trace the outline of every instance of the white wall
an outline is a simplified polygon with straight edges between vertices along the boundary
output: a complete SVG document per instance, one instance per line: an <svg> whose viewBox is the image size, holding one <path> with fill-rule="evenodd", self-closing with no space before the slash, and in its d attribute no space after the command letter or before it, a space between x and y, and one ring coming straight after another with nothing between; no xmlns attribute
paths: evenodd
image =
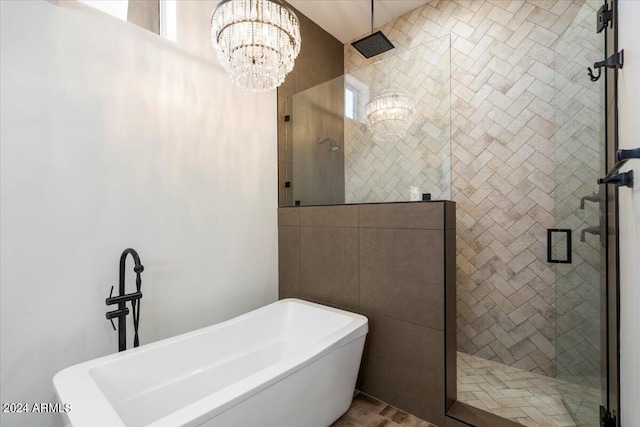
<svg viewBox="0 0 640 427"><path fill-rule="evenodd" d="M73 364L117 351L117 336L104 316L110 285L117 285L120 252L129 246L138 250L144 263L140 342L146 343L215 323L277 300L277 202L276 93L254 94L234 88L222 69L174 47L171 43L138 27L95 12L59 6L43 1L0 1L0 69L1 185L0 214L1 386L2 402L55 402L51 379L56 372ZM10 416L2 413L2 426L49 426L59 424L59 416L28 414ZM128 290L134 289L132 275L128 276Z"/></svg>
<svg viewBox="0 0 640 427"><path fill-rule="evenodd" d="M640 299L640 160L631 160L629 169L634 168L636 185L633 189L621 188L619 192L620 198L620 212L621 326L621 426L640 426L640 349L640 329L639 325ZM637 27L640 20L640 2L636 0L621 0L619 4L619 47L625 51L623 68L619 73L619 131L621 148L635 148L640 146L640 40Z"/></svg>
<svg viewBox="0 0 640 427"><path fill-rule="evenodd" d="M210 21L212 11L220 1L218 0L178 0L176 8L176 23L178 30L178 41L181 47L195 56L208 61L214 64L218 64L216 50L211 48L211 30Z"/></svg>

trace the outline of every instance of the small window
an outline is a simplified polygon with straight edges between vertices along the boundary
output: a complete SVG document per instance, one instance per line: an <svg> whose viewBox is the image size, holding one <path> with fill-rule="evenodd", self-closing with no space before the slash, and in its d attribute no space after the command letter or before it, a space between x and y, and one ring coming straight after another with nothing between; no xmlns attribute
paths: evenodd
<svg viewBox="0 0 640 427"><path fill-rule="evenodd" d="M80 0L81 2L100 10L106 13L116 17L122 20L127 21L128 9L128 0Z"/></svg>
<svg viewBox="0 0 640 427"><path fill-rule="evenodd" d="M147 29L167 39L177 42L177 0L157 0L144 2L135 0L131 1L127 0L79 0L80 2L95 8L105 13ZM150 20L142 17L158 15L159 21L150 22Z"/></svg>
<svg viewBox="0 0 640 427"><path fill-rule="evenodd" d="M345 77L345 117L362 123L366 123L364 116L364 109L369 99L369 94L370 92L369 87L352 75L348 74Z"/></svg>
<svg viewBox="0 0 640 427"><path fill-rule="evenodd" d="M345 90L345 115L347 118L354 119L356 118L356 105L357 105L355 92L350 88L346 87Z"/></svg>
<svg viewBox="0 0 640 427"><path fill-rule="evenodd" d="M160 35L165 38L175 42L177 42L177 0L160 0L159 6L160 8Z"/></svg>

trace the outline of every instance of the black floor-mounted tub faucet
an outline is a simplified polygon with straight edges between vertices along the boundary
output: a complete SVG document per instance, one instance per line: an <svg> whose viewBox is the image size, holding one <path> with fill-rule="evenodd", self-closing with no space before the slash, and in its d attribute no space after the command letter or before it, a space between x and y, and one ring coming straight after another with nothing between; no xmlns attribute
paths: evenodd
<svg viewBox="0 0 640 427"><path fill-rule="evenodd" d="M140 302L142 297L141 288L141 274L144 270L137 252L133 248L128 248L122 254L120 258L119 273L119 296L112 297L113 291L112 285L110 295L106 300L106 305L118 304L118 309L106 313L106 318L110 320L114 329L116 329L113 319L118 317L118 350L122 351L126 350L126 317L129 313L129 309L125 306L127 301L131 301L134 327L134 348L139 346L138 328L139 324ZM133 257L135 265L133 270L136 274L136 292L125 294L125 271L126 259L129 254Z"/></svg>

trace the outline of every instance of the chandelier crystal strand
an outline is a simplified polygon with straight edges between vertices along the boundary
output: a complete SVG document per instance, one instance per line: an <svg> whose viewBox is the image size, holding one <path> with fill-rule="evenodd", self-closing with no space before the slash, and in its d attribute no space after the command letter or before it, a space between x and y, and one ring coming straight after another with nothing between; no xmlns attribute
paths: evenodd
<svg viewBox="0 0 640 427"><path fill-rule="evenodd" d="M365 107L365 117L369 128L377 138L387 141L401 140L409 128L412 122L415 112L415 107L410 97L398 91L388 90L373 98Z"/></svg>
<svg viewBox="0 0 640 427"><path fill-rule="evenodd" d="M297 16L287 7L278 0L222 0L214 10L211 17L211 33L212 43L216 48L219 61L235 84L244 89L259 92L271 90L282 84L286 76L293 68L295 59L300 51L300 28Z"/></svg>

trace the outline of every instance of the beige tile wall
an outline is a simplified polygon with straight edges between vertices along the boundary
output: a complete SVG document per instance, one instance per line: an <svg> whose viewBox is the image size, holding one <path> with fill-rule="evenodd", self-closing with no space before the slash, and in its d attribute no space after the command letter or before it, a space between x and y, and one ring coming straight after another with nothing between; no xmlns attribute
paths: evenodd
<svg viewBox="0 0 640 427"><path fill-rule="evenodd" d="M417 188L417 194L430 193L433 200L451 199L451 166L450 125L451 99L450 95L451 73L451 52L450 39L448 35L397 54L375 64L353 71L345 81L348 87L350 79L356 79L359 87L366 87L366 93L360 93L358 98L360 110L364 110L364 103L387 89L399 90L410 97L416 109L412 122L401 141L383 141L367 128L364 115L353 120L345 118L345 190L347 203L411 201L411 187Z"/></svg>
<svg viewBox="0 0 640 427"><path fill-rule="evenodd" d="M555 194L554 53L555 45L581 9L584 0L486 0L432 0L425 5L385 25L381 29L397 47L383 56L388 57L451 33L452 59L451 104L452 198L457 204L458 348L465 352L548 375L555 376L555 272L546 261L546 230L555 226ZM371 64L347 44L345 48L345 74Z"/></svg>

